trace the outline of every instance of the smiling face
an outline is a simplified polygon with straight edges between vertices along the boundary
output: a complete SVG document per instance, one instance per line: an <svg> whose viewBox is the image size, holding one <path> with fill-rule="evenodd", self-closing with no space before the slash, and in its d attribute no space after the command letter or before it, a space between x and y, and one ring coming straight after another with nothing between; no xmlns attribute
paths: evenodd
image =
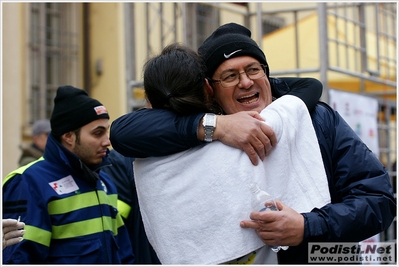
<svg viewBox="0 0 399 267"><path fill-rule="evenodd" d="M241 56L224 61L215 71L211 79L218 80L228 71L235 71L240 73L240 81L237 85L225 88L219 83L214 83L214 99L223 109L226 114L232 114L241 111L255 111L259 112L272 102L271 87L266 75L261 78L254 80L249 79L245 73L248 67L255 63L259 63L259 61L252 57L248 56Z"/></svg>

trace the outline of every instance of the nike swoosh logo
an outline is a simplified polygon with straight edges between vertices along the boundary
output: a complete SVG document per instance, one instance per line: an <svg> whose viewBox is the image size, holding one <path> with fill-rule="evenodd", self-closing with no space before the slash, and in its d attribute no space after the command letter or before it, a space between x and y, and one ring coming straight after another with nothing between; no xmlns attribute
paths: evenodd
<svg viewBox="0 0 399 267"><path fill-rule="evenodd" d="M237 50L227 55L224 53L224 56L227 60L229 58L234 54L238 52L242 51L242 49L238 49L240 50Z"/></svg>

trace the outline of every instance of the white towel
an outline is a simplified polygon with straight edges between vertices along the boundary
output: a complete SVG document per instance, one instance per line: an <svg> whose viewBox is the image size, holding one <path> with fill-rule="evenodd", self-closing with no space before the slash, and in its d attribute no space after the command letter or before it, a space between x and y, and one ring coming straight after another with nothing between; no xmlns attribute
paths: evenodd
<svg viewBox="0 0 399 267"><path fill-rule="evenodd" d="M255 182L263 189L299 212L309 211L315 207L321 207L330 202L327 181L315 133L306 107L300 99L293 96L284 96L270 104L261 114L276 133L279 141L273 152L259 166L253 166L248 157L243 151L215 142L166 157L155 157L135 160L134 167L136 185L140 207L147 236L162 264L220 264L247 254L265 245L253 229L244 229L239 226L241 220L248 219L251 211L251 194L248 185Z"/></svg>

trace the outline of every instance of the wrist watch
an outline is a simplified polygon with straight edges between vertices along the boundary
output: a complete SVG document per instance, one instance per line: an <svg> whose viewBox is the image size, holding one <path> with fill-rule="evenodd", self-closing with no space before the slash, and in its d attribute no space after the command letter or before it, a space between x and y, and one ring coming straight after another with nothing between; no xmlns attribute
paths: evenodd
<svg viewBox="0 0 399 267"><path fill-rule="evenodd" d="M212 142L213 135L216 125L216 115L211 113L206 113L203 118L203 125L205 133L204 136L204 141L207 142Z"/></svg>

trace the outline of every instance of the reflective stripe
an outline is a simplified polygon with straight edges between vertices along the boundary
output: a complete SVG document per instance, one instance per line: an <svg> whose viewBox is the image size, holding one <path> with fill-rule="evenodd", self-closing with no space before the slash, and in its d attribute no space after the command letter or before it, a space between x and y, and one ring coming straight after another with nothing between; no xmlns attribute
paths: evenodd
<svg viewBox="0 0 399 267"><path fill-rule="evenodd" d="M40 244L49 247L52 236L52 233L46 230L33 226L29 225L25 225L24 228L25 232L26 231L23 237L26 240L28 240L39 243Z"/></svg>
<svg viewBox="0 0 399 267"><path fill-rule="evenodd" d="M108 195L103 191L93 191L87 193L79 194L75 195L62 199L55 200L48 203L48 211L50 215L62 214L88 207L95 206L99 204L105 204L116 207L117 205L117 194L112 194ZM96 197L98 192L98 198Z"/></svg>
<svg viewBox="0 0 399 267"><path fill-rule="evenodd" d="M60 239L78 237L110 231L116 236L120 227L124 225L122 218L118 212L115 219L109 216L101 216L91 219L62 225L52 226L51 231L42 229L35 226L27 225L23 228L27 231L25 232L24 239L49 247L52 239ZM108 195L103 191L99 190L86 193L78 194L52 201L47 204L49 215L59 215L66 214L70 212L83 212L82 209L89 207L95 207L101 205L106 205L117 208L117 193ZM4 178L3 185L13 177L16 175L23 174L27 168L39 161L44 160L42 156L41 158L17 169L10 173Z"/></svg>
<svg viewBox="0 0 399 267"><path fill-rule="evenodd" d="M105 231L112 231L114 235L118 235L118 228L123 225L123 221L119 214L114 218L108 216L104 216L87 220L75 222L67 224L55 226L52 226L52 239L59 239L83 236L90 234L99 233ZM117 206L117 194L108 195L103 191L95 191L91 192L75 195L62 199L54 200L48 204L48 210L50 215L57 215L79 210L85 208L100 205L98 204L103 204L115 207Z"/></svg>
<svg viewBox="0 0 399 267"><path fill-rule="evenodd" d="M4 179L2 185L3 187L5 183L14 176L18 174L22 174L27 168L39 161L44 160L43 156L42 158L41 156L40 158L23 166L22 166L8 174Z"/></svg>
<svg viewBox="0 0 399 267"><path fill-rule="evenodd" d="M123 218L127 219L129 215L131 210L131 206L124 202L118 199L117 203L118 209L118 211Z"/></svg>
<svg viewBox="0 0 399 267"><path fill-rule="evenodd" d="M60 226L52 226L52 232L47 231L37 227L29 225L25 225L24 229L26 232L23 237L25 240L29 240L40 244L49 247L50 245L51 239L60 239L78 237L98 233L109 230L113 232L115 236L118 234L118 228L123 225L123 221L119 215L115 220L109 217L104 217L72 223Z"/></svg>
<svg viewBox="0 0 399 267"><path fill-rule="evenodd" d="M119 215L115 220L110 217L104 216L103 217L86 220L72 223L58 226L52 226L52 239L60 239L77 237L103 232L108 230L113 232L116 236L118 233L118 229L120 225L120 222L124 223Z"/></svg>

